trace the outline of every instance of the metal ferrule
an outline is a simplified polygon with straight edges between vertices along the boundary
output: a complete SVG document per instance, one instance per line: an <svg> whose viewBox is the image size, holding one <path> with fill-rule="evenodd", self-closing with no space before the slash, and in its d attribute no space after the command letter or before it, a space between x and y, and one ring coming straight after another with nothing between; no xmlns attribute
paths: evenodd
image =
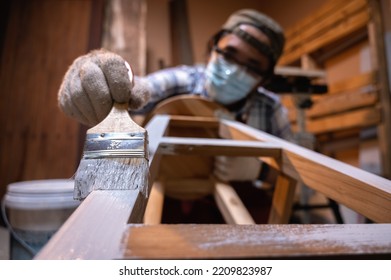
<svg viewBox="0 0 391 280"><path fill-rule="evenodd" d="M146 134L142 132L140 133L111 133L91 134L87 134L86 141L84 147L84 151L83 158L86 159L111 158L121 158L119 157L128 158L144 158L148 159L147 143Z"/></svg>

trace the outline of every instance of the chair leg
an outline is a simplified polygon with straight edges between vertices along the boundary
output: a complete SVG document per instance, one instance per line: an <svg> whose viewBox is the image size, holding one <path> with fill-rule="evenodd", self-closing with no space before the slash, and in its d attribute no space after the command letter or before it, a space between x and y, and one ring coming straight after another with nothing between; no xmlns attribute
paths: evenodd
<svg viewBox="0 0 391 280"><path fill-rule="evenodd" d="M144 216L144 224L152 225L156 225L161 223L163 209L164 199L164 186L162 182L155 181L153 185L150 194Z"/></svg>
<svg viewBox="0 0 391 280"><path fill-rule="evenodd" d="M285 224L289 223L290 218L292 210L297 182L294 180L286 176L280 174L277 179L273 196L272 204L269 216L268 223L271 224Z"/></svg>
<svg viewBox="0 0 391 280"><path fill-rule="evenodd" d="M250 214L235 191L232 186L226 184L221 182L216 182L215 187L214 195L217 205L227 224L255 224L255 222Z"/></svg>

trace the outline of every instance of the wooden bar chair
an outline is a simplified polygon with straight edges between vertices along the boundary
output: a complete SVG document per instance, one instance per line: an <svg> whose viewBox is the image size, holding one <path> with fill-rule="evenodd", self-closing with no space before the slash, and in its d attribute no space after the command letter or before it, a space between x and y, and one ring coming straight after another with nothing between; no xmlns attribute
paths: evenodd
<svg viewBox="0 0 391 280"><path fill-rule="evenodd" d="M280 139L237 122L220 118L204 116L199 117L180 115L158 115L154 116L146 126L149 136L150 166L150 188L154 185L147 207L161 205L163 194L177 195L182 188L166 188L172 182L165 177L171 171L164 168L165 157L190 156L209 158L219 155L236 156L257 156L280 172L273 195L273 205L270 213L269 224L239 224L245 216L231 204L229 188L215 181L209 186L221 201L220 209L229 224L159 224L161 206L144 211L145 202L137 189L94 191L88 196L36 257L36 259L175 259L280 258L391 258L391 181L286 141ZM299 181L330 198L358 212L373 221L373 224L363 224L351 225L309 224L303 225L285 224L290 213L295 185ZM204 129L209 138L194 137L189 134L184 137L175 134L185 128L194 130ZM208 173L191 174L200 175L186 192L193 195L207 178ZM194 177L175 177L179 183L187 183ZM150 221L150 225L142 223L143 218Z"/></svg>
<svg viewBox="0 0 391 280"><path fill-rule="evenodd" d="M226 149L222 145L220 148L213 146L213 139L218 139L218 117L228 117L228 112L217 104L200 97L183 95L171 98L159 104L153 112L146 119L147 123L154 115L168 115L178 121L169 127L166 136L176 137L176 142L190 145L194 141L201 144L205 142L205 150L201 152L170 155L166 154L160 159L159 172L153 186L144 218L144 224L160 224L162 215L164 198L166 196L181 200L195 199L212 194L225 222L229 224L255 224L255 221L233 187L225 182L217 181L213 176L213 154L224 154L236 156L263 156L264 150L254 148L250 150L247 142L240 141L228 143ZM288 223L293 201L296 182L280 175L276 183L276 192L273 201L269 219L269 223ZM212 145L207 148L208 142ZM279 156L277 151L274 157ZM192 123L191 120L198 120Z"/></svg>

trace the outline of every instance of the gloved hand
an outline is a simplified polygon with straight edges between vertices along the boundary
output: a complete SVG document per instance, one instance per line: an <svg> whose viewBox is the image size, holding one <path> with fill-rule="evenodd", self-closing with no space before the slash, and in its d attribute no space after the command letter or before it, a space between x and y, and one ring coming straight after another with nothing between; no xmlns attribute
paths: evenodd
<svg viewBox="0 0 391 280"><path fill-rule="evenodd" d="M76 119L80 122L89 126L94 126L103 120L108 114L112 107L113 101L120 103L130 102L129 109L137 109L146 103L149 97L146 91L139 92L133 88L134 84L133 73L128 63L120 56L111 52L102 49L93 51L76 59L69 68L64 77L58 93L58 102L59 106L66 115Z"/></svg>
<svg viewBox="0 0 391 280"><path fill-rule="evenodd" d="M261 161L254 157L235 157L219 156L215 158L214 173L220 180L225 181L252 181L257 179L260 173L262 165Z"/></svg>

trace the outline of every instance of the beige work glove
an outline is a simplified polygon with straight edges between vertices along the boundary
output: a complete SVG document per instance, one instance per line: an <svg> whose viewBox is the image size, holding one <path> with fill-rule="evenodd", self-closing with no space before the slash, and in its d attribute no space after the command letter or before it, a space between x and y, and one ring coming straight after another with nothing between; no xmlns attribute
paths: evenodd
<svg viewBox="0 0 391 280"><path fill-rule="evenodd" d="M223 181L252 181L257 179L260 173L262 165L262 162L258 159L254 157L235 157L219 156L215 158L214 169L214 173L217 178Z"/></svg>
<svg viewBox="0 0 391 280"><path fill-rule="evenodd" d="M129 110L137 109L146 103L149 98L148 92L135 89L133 74L129 64L120 56L111 52L102 49L93 51L74 60L65 75L58 93L58 103L61 110L67 115L88 126L93 126L99 123L107 116L111 109L114 101L120 103L129 102Z"/></svg>

